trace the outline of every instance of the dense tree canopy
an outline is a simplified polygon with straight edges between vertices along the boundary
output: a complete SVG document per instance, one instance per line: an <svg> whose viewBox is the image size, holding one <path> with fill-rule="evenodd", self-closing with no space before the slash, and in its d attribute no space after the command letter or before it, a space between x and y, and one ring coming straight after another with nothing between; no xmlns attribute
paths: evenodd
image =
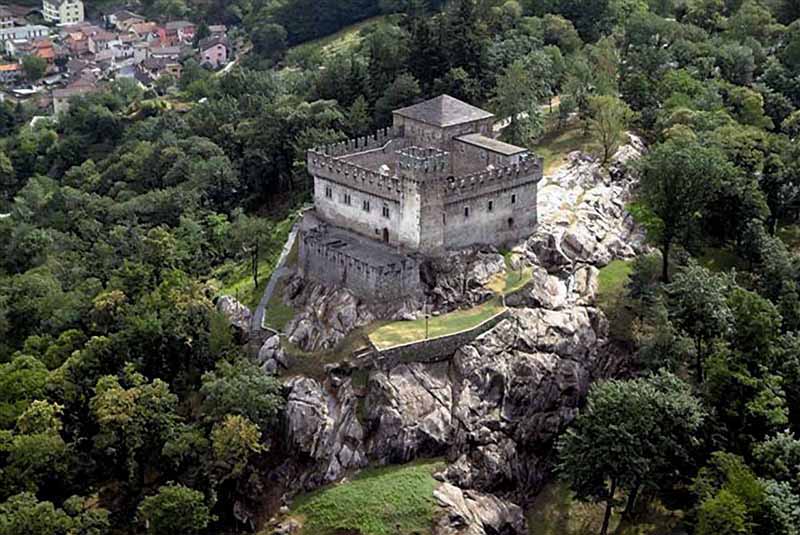
<svg viewBox="0 0 800 535"><path fill-rule="evenodd" d="M142 0L142 11L158 20L186 17L201 24L227 23L242 58L227 74L212 74L191 59L184 62L181 80L164 79L153 92L121 78L90 97L76 98L58 120L29 123L36 110L26 103L0 102L0 471L0 533L223 533L240 527L238 518L260 508L286 454L279 423L285 395L278 381L250 362L247 348L216 310L215 298L245 286L262 289L293 220L288 216L311 197L304 154L312 146L367 134L391 121L391 110L444 92L495 112L504 123L503 140L526 145L579 136L615 180L623 169L639 177L634 197L624 201L657 252L636 259L621 302L628 338L613 340L613 349L630 355L624 368L630 377L596 385L571 429L559 441L560 473L581 500L598 502L632 516L637 505L658 498L682 510L686 532L797 535L800 461L800 263L796 254L800 191L800 4L795 0L508 0L383 0ZM622 169L612 157L631 132L648 144L646 157ZM309 42L376 15L336 47ZM23 70L32 81L44 75L40 62L26 58Z"/></svg>

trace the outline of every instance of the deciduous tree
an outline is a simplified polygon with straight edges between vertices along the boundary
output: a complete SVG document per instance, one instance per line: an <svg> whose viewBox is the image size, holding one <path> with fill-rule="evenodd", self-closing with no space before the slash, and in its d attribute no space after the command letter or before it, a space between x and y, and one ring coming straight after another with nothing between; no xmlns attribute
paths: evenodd
<svg viewBox="0 0 800 535"><path fill-rule="evenodd" d="M606 95L600 95L591 98L589 102L590 115L589 124L592 135L601 148L602 152L602 164L605 165L624 141L626 136L626 130L633 117L633 113L627 105L617 97Z"/></svg>
<svg viewBox="0 0 800 535"><path fill-rule="evenodd" d="M579 500L601 502L605 504L605 514L600 533L606 535L618 491L628 495L627 511L631 511L641 488L654 490L670 485L678 467L688 462L696 433L705 417L700 402L692 396L689 386L670 373L662 372L651 377L626 381L613 380L596 385L590 391L586 405L572 426L559 441L559 472L569 483Z"/></svg>

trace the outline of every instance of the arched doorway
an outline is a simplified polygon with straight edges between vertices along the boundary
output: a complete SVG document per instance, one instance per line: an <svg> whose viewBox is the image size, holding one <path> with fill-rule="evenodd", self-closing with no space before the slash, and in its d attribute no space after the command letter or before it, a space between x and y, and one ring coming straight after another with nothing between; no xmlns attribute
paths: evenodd
<svg viewBox="0 0 800 535"><path fill-rule="evenodd" d="M385 243L388 243L389 241L389 233L388 228L385 228L384 226L382 233L382 238Z"/></svg>
<svg viewBox="0 0 800 535"><path fill-rule="evenodd" d="M509 228L513 228L514 224L514 219L512 218L508 218L507 223L508 221L508 226Z"/></svg>

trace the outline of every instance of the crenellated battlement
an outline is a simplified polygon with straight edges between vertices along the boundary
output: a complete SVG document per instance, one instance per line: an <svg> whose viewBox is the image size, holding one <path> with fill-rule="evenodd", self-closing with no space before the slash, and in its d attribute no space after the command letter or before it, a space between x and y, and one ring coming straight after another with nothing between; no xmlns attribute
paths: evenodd
<svg viewBox="0 0 800 535"><path fill-rule="evenodd" d="M393 139L400 137L400 131L391 126L378 131L371 135L351 139L314 148L313 151L330 156L342 156L383 147L387 143Z"/></svg>
<svg viewBox="0 0 800 535"><path fill-rule="evenodd" d="M448 181L445 191L446 202L457 200L463 197L486 193L491 190L511 186L516 180L530 177L538 180L538 172L542 166L542 160L538 158L527 158L518 164L490 169L481 172L459 177L454 177Z"/></svg>
<svg viewBox="0 0 800 535"><path fill-rule="evenodd" d="M400 181L396 176L382 174L335 156L331 156L314 150L309 150L307 158L307 165L311 174L336 181L384 197L395 199L400 195Z"/></svg>
<svg viewBox="0 0 800 535"><path fill-rule="evenodd" d="M451 168L449 152L444 151L434 147L421 147L412 145L396 151L398 157L397 162L397 175L420 179L423 178L436 177L449 172Z"/></svg>
<svg viewBox="0 0 800 535"><path fill-rule="evenodd" d="M315 203L320 220L355 233L371 242L381 242L393 248L425 254L438 254L441 250L481 244L509 243L530 234L536 223L537 184L542 175L542 161L523 147L511 145L491 136L491 114L448 96L441 96L394 113L394 126L373 134L313 148L307 152L307 170L313 176ZM379 280L395 280L394 268L384 266L377 270L366 267L332 246L327 248L310 241L304 243L306 254L321 266L320 273L348 267L340 273L344 280L354 275L370 278L364 284L380 293Z"/></svg>

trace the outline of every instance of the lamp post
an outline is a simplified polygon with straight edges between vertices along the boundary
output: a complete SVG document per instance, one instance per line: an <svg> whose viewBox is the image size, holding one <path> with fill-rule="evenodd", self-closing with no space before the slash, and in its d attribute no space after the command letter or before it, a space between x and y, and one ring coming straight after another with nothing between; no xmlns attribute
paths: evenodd
<svg viewBox="0 0 800 535"><path fill-rule="evenodd" d="M429 337L429 307L427 298L426 297L426 301L423 307L423 311L425 320L425 339L427 340Z"/></svg>

